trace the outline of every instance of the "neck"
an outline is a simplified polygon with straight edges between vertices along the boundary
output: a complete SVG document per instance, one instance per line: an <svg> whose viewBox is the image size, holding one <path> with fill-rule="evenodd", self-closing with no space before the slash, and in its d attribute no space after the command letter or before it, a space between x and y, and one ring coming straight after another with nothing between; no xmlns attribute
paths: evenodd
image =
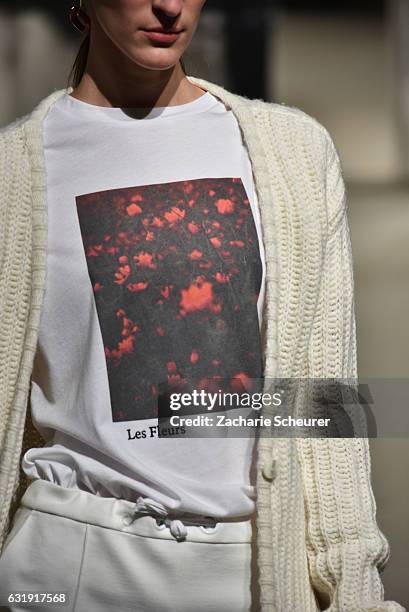
<svg viewBox="0 0 409 612"><path fill-rule="evenodd" d="M149 69L135 63L119 50L106 36L100 45L94 34L91 38L86 67L80 83L72 92L72 96L85 102L99 106L135 108L152 108L156 106L169 106L187 103L203 95L204 90L190 82L183 70L180 62L169 68L161 69Z"/></svg>

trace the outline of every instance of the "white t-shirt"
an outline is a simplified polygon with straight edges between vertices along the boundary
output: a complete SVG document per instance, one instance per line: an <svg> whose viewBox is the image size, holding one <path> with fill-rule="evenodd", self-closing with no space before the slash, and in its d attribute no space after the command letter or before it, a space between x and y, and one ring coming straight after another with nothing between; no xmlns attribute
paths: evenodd
<svg viewBox="0 0 409 612"><path fill-rule="evenodd" d="M46 289L31 385L31 408L34 423L47 442L44 447L27 450L21 467L31 479L43 478L63 486L134 501L140 496L153 498L172 512L193 513L222 518L251 515L255 500L255 438L158 437L157 401L159 382L237 376L261 377L260 325L265 282L265 264L259 213L250 162L235 116L209 91L190 103L145 111L98 107L64 94L52 107L44 122L44 144L48 189L48 240Z"/></svg>

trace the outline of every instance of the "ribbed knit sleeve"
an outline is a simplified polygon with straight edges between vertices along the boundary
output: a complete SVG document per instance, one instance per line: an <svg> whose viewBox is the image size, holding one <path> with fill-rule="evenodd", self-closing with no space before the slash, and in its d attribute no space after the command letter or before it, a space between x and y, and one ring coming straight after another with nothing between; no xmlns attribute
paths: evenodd
<svg viewBox="0 0 409 612"><path fill-rule="evenodd" d="M297 440L302 471L307 522L307 549L311 582L324 609L333 612L393 612L404 611L403 607L392 601L385 601L380 572L389 558L389 544L376 523L376 505L371 486L369 445L367 438L343 438L301 439ZM321 287L315 312L308 357L308 378L357 379L353 273L345 189L339 157L332 140L327 133L327 182L328 236L323 266Z"/></svg>

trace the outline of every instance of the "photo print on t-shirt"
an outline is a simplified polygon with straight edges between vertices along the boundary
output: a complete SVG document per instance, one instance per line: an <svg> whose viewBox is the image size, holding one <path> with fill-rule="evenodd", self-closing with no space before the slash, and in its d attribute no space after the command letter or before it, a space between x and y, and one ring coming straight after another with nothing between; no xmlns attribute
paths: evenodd
<svg viewBox="0 0 409 612"><path fill-rule="evenodd" d="M160 385L168 382L182 391L210 387L217 378L232 379L232 392L236 381L262 377L262 362L257 304L262 278L262 268L256 228L249 200L240 177L196 179L107 190L76 196L76 203L81 235L105 352L113 422L142 420L156 418Z"/></svg>

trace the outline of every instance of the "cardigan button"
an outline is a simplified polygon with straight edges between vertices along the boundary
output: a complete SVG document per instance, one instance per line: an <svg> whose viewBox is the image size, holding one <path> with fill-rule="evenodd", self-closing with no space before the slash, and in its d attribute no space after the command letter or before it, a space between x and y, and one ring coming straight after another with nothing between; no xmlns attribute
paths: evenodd
<svg viewBox="0 0 409 612"><path fill-rule="evenodd" d="M276 475L276 460L274 459L270 459L272 460L267 460L264 464L262 470L262 475L264 479L271 482L274 478Z"/></svg>

